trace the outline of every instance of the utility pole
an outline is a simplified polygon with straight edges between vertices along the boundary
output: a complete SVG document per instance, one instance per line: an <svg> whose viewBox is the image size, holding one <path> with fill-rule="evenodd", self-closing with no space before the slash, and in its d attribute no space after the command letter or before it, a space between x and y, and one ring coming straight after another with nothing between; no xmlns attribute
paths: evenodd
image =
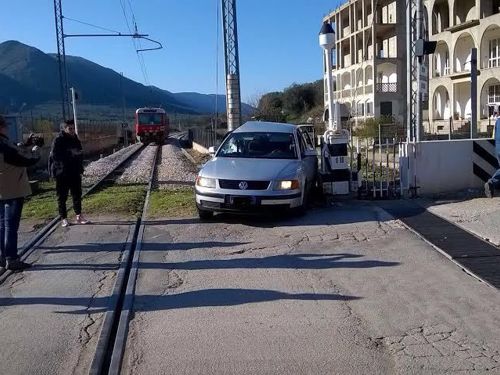
<svg viewBox="0 0 500 375"><path fill-rule="evenodd" d="M66 120L70 111L68 94L69 90L65 48L65 38L72 37L131 37L135 39L144 39L156 44L156 47L150 48L137 49L136 52L157 50L163 48L162 44L159 42L149 38L147 34L139 34L137 31L133 34L114 33L110 34L65 34L63 25L64 17L62 13L62 0L54 0L54 7L55 23L57 47L57 54L59 75L62 110L62 114L63 120Z"/></svg>
<svg viewBox="0 0 500 375"><path fill-rule="evenodd" d="M67 115L69 112L68 85L65 48L64 39L63 18L62 11L62 7L61 0L54 0L55 27L56 31L57 51L58 69L59 73L60 89L62 109L62 116L63 120L67 120Z"/></svg>
<svg viewBox="0 0 500 375"><path fill-rule="evenodd" d="M422 0L408 0L407 7L407 44L407 122L407 142L412 142L416 139L414 137L417 124L417 105L419 93L418 87L413 82L417 82L417 78L419 74L416 61L415 46L417 32L416 27L417 20L414 16L414 13L417 9L417 4Z"/></svg>
<svg viewBox="0 0 500 375"><path fill-rule="evenodd" d="M71 100L73 112L73 115L75 130L76 135L78 135L78 128L77 113L77 109L76 105L77 95L74 88L72 87L70 88L71 96Z"/></svg>
<svg viewBox="0 0 500 375"><path fill-rule="evenodd" d="M414 128L414 138L416 143L420 142L420 134L423 122L423 116L422 103L423 97L422 93L423 89L422 84L422 68L423 64L424 56L417 56L417 74L416 78L417 90L417 96L415 112L416 112ZM416 40L423 40L423 21L422 4L422 0L417 0L416 9L416 15L415 19L416 25Z"/></svg>
<svg viewBox="0 0 500 375"><path fill-rule="evenodd" d="M477 137L477 77L477 48L472 48L471 55L471 116L470 133L471 139Z"/></svg>
<svg viewBox="0 0 500 375"><path fill-rule="evenodd" d="M125 107L125 99L123 83L124 78L123 73L120 73L120 88L122 99L122 122L121 126L123 137L124 135L124 147L128 147L128 128L126 120Z"/></svg>
<svg viewBox="0 0 500 375"><path fill-rule="evenodd" d="M239 59L238 44L237 25L236 0L221 0L222 4L225 62L226 84L226 101L227 121L228 131L231 131L240 126L242 121L241 114L240 76L239 69Z"/></svg>

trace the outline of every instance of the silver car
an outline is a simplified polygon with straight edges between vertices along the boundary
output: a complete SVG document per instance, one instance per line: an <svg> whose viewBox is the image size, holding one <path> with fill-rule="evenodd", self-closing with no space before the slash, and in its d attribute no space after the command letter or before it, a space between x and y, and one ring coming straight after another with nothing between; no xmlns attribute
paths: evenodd
<svg viewBox="0 0 500 375"><path fill-rule="evenodd" d="M236 129L225 138L212 159L203 166L197 177L195 191L197 208L201 219L207 219L213 216L213 212L247 212L265 210L274 211L278 208L295 209L302 213L306 208L309 194L316 181L318 168L318 156L309 135L294 125L279 123L250 121Z"/></svg>

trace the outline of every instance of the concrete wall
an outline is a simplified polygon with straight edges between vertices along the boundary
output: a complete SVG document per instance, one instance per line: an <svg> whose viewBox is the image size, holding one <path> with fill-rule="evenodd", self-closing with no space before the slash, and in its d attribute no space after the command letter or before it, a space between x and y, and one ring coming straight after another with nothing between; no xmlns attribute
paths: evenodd
<svg viewBox="0 0 500 375"><path fill-rule="evenodd" d="M193 150L194 150L203 154L209 154L208 149L201 145L197 143L193 142L193 147L192 145Z"/></svg>
<svg viewBox="0 0 500 375"><path fill-rule="evenodd" d="M474 153L473 148L474 141L489 151L494 148L488 140L453 140L449 141L437 141L423 142L415 145L411 144L409 146L408 159L403 158L400 161L401 168L408 169L409 164L410 171L402 171L402 176L408 175L410 185L414 187L415 181L415 171L416 173L416 184L419 188L418 195L428 195L459 191L474 188L482 188L485 182L474 173L474 163L477 163L485 169L487 168L482 160L478 160L478 155ZM407 185L406 181L402 181L403 187ZM414 158L414 151L416 148L416 158ZM490 168L488 172L494 170Z"/></svg>

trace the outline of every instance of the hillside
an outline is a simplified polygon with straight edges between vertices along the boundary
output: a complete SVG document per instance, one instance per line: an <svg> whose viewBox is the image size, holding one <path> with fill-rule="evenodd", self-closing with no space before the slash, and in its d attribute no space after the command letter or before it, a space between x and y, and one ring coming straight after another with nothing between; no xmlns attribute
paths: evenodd
<svg viewBox="0 0 500 375"><path fill-rule="evenodd" d="M68 81L78 90L81 104L100 106L122 107L122 83L126 106L130 108L146 106L160 106L171 112L182 114L205 114L214 112L215 106L215 95L210 95L195 93L173 93L153 86L149 87L124 77L117 72L80 57L72 56L67 56ZM54 108L54 103L60 101L57 55L53 54L47 54L35 48L16 41L0 42L0 111L5 110L17 111L25 102L27 108ZM225 111L225 96L221 94L218 98L219 113ZM251 112L253 108L247 105L243 105L245 113Z"/></svg>

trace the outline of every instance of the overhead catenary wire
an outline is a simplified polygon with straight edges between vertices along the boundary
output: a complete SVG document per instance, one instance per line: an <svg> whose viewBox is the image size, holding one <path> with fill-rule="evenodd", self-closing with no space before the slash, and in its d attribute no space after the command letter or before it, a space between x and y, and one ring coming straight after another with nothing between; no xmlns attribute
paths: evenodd
<svg viewBox="0 0 500 375"><path fill-rule="evenodd" d="M143 77L144 83L146 86L150 86L149 76L147 70L146 64L142 55L137 51L143 48L140 43L140 40L132 39L132 43L137 56L138 61L141 72ZM127 3L125 3L125 0L119 0L120 4L125 21L126 25L128 29L131 34L137 32L137 24L135 16L130 0L127 0L131 15L132 19L132 23L134 27L133 31L131 25L129 22L129 18L127 14Z"/></svg>
<svg viewBox="0 0 500 375"><path fill-rule="evenodd" d="M78 23L88 26L96 28L102 30L115 33L120 36L121 32L111 29L100 26L83 21L64 16L64 19L67 20Z"/></svg>

